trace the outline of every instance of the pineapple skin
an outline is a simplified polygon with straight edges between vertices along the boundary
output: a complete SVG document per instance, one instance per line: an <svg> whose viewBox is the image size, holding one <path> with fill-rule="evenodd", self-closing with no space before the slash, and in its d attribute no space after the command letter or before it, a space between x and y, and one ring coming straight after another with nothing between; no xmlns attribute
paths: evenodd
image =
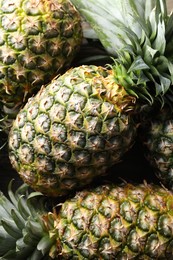
<svg viewBox="0 0 173 260"><path fill-rule="evenodd" d="M173 237L173 231L172 227L173 223L173 198L171 192L158 186L144 184L134 185L125 183L121 186L114 185L103 185L90 190L85 190L79 193L73 198L63 204L58 216L55 221L55 227L61 248L60 258L67 259L172 259L173 253L172 249Z"/></svg>
<svg viewBox="0 0 173 260"><path fill-rule="evenodd" d="M139 139L143 146L144 150L144 155L149 163L152 167L154 172L159 180L170 189L173 190L173 159L172 161L173 155L173 112L171 108L166 104L161 110L157 107L152 111L151 116L146 119L141 120L141 125L139 128Z"/></svg>
<svg viewBox="0 0 173 260"><path fill-rule="evenodd" d="M125 152L129 150L135 141L136 133L136 126L129 111L134 105L134 98L128 95L123 88L114 82L113 70L98 66L85 65L68 70L64 75L54 79L49 85L40 90L35 97L31 98L17 116L14 122L9 135L9 155L12 166L18 172L22 179L34 189L50 196L59 196L67 194L71 190L78 189L92 182L95 177L104 174L107 168L120 161Z"/></svg>
<svg viewBox="0 0 173 260"><path fill-rule="evenodd" d="M17 259L21 260L26 259L34 259L38 260L45 259L101 259L105 260L110 259L172 259L173 253L172 245L173 241L173 196L172 192L157 185L144 183L135 185L129 183L117 184L105 184L78 192L73 198L69 198L65 202L47 201L47 198L37 193L28 193L28 187L22 188L19 195L18 189L15 193L10 191L11 200L7 199L3 194L0 194L0 206L1 210L0 221L1 236L0 243L0 257L4 260ZM47 210L48 205L54 208Z"/></svg>
<svg viewBox="0 0 173 260"><path fill-rule="evenodd" d="M68 68L79 49L83 38L82 32L80 15L70 1L66 0L51 0L47 1L43 0L1 0L0 3L0 59L0 95L1 111L2 117L8 114L8 118L14 118L18 112L20 107L26 102L28 98L37 92L43 84L47 84L54 77Z"/></svg>

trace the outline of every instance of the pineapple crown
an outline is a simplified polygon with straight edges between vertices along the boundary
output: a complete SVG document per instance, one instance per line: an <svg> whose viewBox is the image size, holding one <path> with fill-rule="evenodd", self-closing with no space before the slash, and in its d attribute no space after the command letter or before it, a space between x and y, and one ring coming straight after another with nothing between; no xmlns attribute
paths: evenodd
<svg viewBox="0 0 173 260"><path fill-rule="evenodd" d="M53 246L55 242L53 234L49 236L49 229L53 228L53 219L51 214L47 214L48 209L47 208L45 198L41 193L37 192L31 192L26 184L21 185L14 193L12 190L12 182L10 182L8 190L9 199L2 193L0 193L0 213L1 211L0 220L0 259L11 260L16 259L20 260L27 259L38 259L36 260L43 259L44 260L53 259L48 257L54 254L54 250ZM49 227L45 226L48 222Z"/></svg>
<svg viewBox="0 0 173 260"><path fill-rule="evenodd" d="M151 103L157 99L163 104L167 100L171 99L171 88L173 80L173 63L172 65L173 55L172 45L173 37L173 14L168 14L165 0L125 0L121 1L117 0L105 0L107 1L100 0L96 1L90 0L72 0L73 3L82 15L90 24L95 31L102 44L111 56L116 57L113 67L115 74L115 79L117 83L124 84L126 91L135 96L147 100Z"/></svg>

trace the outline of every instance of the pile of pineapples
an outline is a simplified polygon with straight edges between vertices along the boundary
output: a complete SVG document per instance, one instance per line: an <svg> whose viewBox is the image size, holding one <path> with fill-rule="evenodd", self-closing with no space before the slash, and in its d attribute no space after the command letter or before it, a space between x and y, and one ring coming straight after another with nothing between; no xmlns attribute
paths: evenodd
<svg viewBox="0 0 173 260"><path fill-rule="evenodd" d="M0 100L2 160L4 151L8 154L11 168L19 175L23 183L16 191L12 191L12 180L9 185L8 196L0 192L0 259L5 260L94 259L173 259L173 253L173 104L173 14L168 12L165 0L70 0L0 0ZM155 183L147 184L148 177L146 172L145 180L141 183L128 183L124 180L120 182L121 173L113 167L124 160L136 143L140 142L144 154L155 174Z"/></svg>

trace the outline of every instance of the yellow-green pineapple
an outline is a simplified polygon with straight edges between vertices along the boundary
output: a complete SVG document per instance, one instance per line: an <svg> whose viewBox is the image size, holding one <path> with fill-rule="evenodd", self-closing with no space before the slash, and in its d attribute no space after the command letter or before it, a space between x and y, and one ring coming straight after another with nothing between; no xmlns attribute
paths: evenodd
<svg viewBox="0 0 173 260"><path fill-rule="evenodd" d="M98 175L104 174L107 168L120 161L134 143L136 134L136 123L133 119L133 115L144 107L151 105L157 101L163 103L163 96L168 92L172 82L172 63L167 55L167 37L170 31L170 22L173 16L167 16L165 1L157 1L156 8L147 10L147 1L137 0L139 1L128 1L124 14L130 14L125 21L121 20L121 10L124 6L124 2L119 3L119 7L113 2L109 5L105 3L99 6L99 1L96 9L87 9L89 3L92 7L95 3L82 1L83 10L85 9L87 14L85 18L92 21L92 26L98 30L106 41L106 29L111 28L107 31L109 38L108 44L112 44L119 57L110 65L105 68L97 66L85 65L71 69L61 76L56 78L39 92L36 96L32 98L20 112L15 120L9 135L9 154L12 165L26 183L36 190L52 196L58 196L67 193L71 190L82 187L90 182ZM112 15L105 25L98 23L106 17L107 11ZM111 11L115 9L117 17Z"/></svg>
<svg viewBox="0 0 173 260"><path fill-rule="evenodd" d="M52 202L40 194L36 193L30 193L26 185L22 186L14 193L9 189L10 200L0 193L0 259L7 260L18 259L16 260L33 259L37 260L60 259L101 259L105 260L110 259L166 259L172 259L173 251L173 193L159 186L151 185L145 183L136 185L124 183L123 185L108 184L82 191L77 193L74 197L67 200L64 203Z"/></svg>
<svg viewBox="0 0 173 260"><path fill-rule="evenodd" d="M123 88L115 83L112 71L101 67L82 65L84 66L74 68L68 71L63 75L54 80L44 88L39 91L35 97L31 98L17 116L9 135L9 152L11 163L23 180L34 188L48 195L55 196L66 194L71 190L79 188L89 183L98 175L104 174L107 167L120 161L124 153L133 145L136 133L136 126L132 119L129 115L129 111L133 105L134 98L126 94Z"/></svg>
<svg viewBox="0 0 173 260"><path fill-rule="evenodd" d="M80 47L82 39L81 19L79 14L70 1L66 0L1 0L0 3L0 105L1 117L9 116L8 119L14 118L22 105L27 101L28 97L33 95L40 89L43 84L47 84L51 79L68 68ZM5 118L4 125L8 122Z"/></svg>
<svg viewBox="0 0 173 260"><path fill-rule="evenodd" d="M166 105L161 109L155 109L150 117L147 118L148 120L141 121L141 125L138 133L140 142L143 146L144 150L144 154L146 158L152 167L153 171L161 182L172 190L173 188L173 130L173 112L171 106Z"/></svg>

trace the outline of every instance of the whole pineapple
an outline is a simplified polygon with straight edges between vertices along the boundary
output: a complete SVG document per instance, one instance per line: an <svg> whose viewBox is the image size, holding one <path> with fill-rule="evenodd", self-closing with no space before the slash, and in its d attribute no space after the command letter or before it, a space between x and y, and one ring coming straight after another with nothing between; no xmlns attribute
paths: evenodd
<svg viewBox="0 0 173 260"><path fill-rule="evenodd" d="M14 167L24 181L29 184L32 188L50 196L57 196L67 194L70 190L79 188L89 183L98 175L105 174L106 168L120 161L124 153L133 145L136 133L136 129L135 124L129 114L129 110L134 106L135 99L127 94L123 88L114 82L114 78L113 71L102 67L88 65L84 65L69 70L63 75L55 79L38 93L35 97L31 98L17 116L14 122L9 135L9 154L12 166Z"/></svg>
<svg viewBox="0 0 173 260"><path fill-rule="evenodd" d="M28 189L26 185L21 186L14 194L9 188L10 200L2 194L0 196L0 259L7 260L15 259L19 260L64 259L146 259L172 259L173 253L172 245L173 241L173 194L169 191L159 186L145 184L134 185L125 183L119 186L112 184L107 184L79 192L72 198L53 207L54 203L45 199L41 194L35 193L28 193Z"/></svg>
<svg viewBox="0 0 173 260"><path fill-rule="evenodd" d="M79 14L70 1L66 0L7 0L1 0L0 3L0 105L1 117L4 118L4 125L8 123L5 116L8 116L8 119L15 117L19 109L27 100L29 96L31 96L39 90L43 84L47 84L54 76L68 68L80 47L82 39L81 19Z"/></svg>

